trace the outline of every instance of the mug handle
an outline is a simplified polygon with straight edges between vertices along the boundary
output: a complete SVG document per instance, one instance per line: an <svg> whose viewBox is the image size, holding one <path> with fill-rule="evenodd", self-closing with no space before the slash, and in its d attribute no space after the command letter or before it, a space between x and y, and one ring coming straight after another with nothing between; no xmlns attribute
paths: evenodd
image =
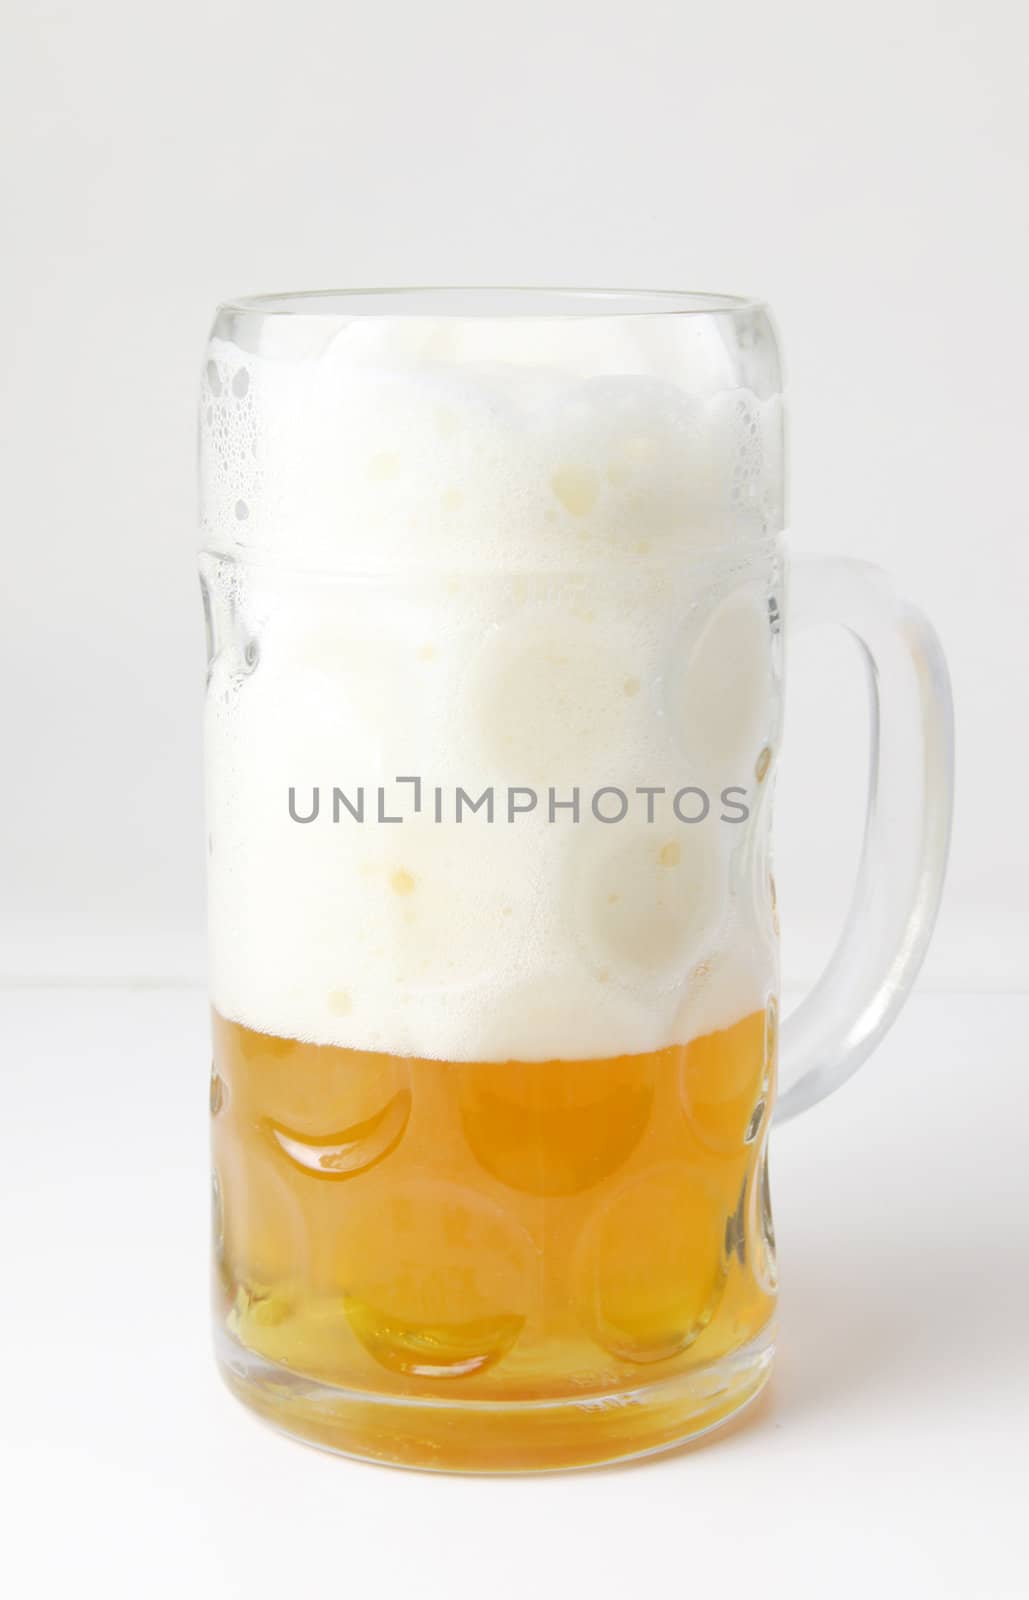
<svg viewBox="0 0 1029 1600"><path fill-rule="evenodd" d="M787 615L793 628L830 623L849 629L862 647L870 691L871 723L869 798L859 874L844 928L831 958L813 989L783 1022L780 1037L780 1091L774 1120L786 1121L831 1093L855 1072L895 1021L921 967L938 911L948 853L953 802L953 710L949 674L939 639L926 617L897 594L886 574L874 566L847 558L795 558L789 575Z"/></svg>

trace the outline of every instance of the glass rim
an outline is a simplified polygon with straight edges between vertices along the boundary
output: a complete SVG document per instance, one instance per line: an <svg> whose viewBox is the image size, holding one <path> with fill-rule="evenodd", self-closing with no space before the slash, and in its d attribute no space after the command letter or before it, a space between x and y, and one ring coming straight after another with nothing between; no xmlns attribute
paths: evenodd
<svg viewBox="0 0 1029 1600"><path fill-rule="evenodd" d="M549 286L461 285L391 286L283 291L235 297L219 303L218 314L259 316L382 317L401 316L426 318L571 321L628 317L734 316L762 314L768 308L760 298L727 293L670 289L593 288Z"/></svg>

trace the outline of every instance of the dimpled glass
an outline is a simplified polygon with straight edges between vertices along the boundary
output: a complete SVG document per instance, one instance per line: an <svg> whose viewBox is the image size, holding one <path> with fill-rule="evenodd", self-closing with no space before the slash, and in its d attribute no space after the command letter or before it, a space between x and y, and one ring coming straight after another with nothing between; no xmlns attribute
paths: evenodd
<svg viewBox="0 0 1029 1600"><path fill-rule="evenodd" d="M950 714L945 669L932 630L869 567L814 560L785 580L781 379L775 338L764 307L724 296L587 291L425 290L278 296L222 307L211 336L201 397L202 579L208 628L207 736L216 1336L222 1373L244 1401L289 1431L348 1454L425 1467L512 1471L582 1465L661 1449L716 1425L756 1395L770 1373L777 1280L766 1156L778 1068L785 1085L779 1111L802 1109L854 1070L891 1021L915 977L935 915L949 828ZM864 641L875 697L872 804L860 881L842 939L815 991L783 1027L780 1053L775 894L769 855L772 791L781 742L784 621L840 621Z"/></svg>

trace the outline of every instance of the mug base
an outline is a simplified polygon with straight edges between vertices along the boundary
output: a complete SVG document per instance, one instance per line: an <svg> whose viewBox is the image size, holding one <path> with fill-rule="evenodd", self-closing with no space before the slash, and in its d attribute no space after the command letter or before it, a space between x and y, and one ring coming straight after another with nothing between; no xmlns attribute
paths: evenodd
<svg viewBox="0 0 1029 1600"><path fill-rule="evenodd" d="M238 1399L284 1433L336 1454L376 1463L421 1470L484 1474L514 1474L567 1470L614 1463L664 1451L696 1439L729 1421L759 1394L770 1376L774 1353L774 1326L770 1323L748 1344L715 1362L638 1388L569 1399L493 1402L395 1396L343 1389L298 1375L246 1349L223 1328L216 1333L218 1365L225 1382Z"/></svg>

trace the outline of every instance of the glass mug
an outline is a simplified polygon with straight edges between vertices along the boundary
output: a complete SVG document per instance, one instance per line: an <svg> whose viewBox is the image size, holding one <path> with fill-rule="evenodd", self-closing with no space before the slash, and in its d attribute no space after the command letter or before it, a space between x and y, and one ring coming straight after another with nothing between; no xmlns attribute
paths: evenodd
<svg viewBox="0 0 1029 1600"><path fill-rule="evenodd" d="M782 383L775 335L762 305L717 294L442 289L271 296L221 307L208 348L201 407L203 587L208 631L207 745L216 1335L221 1371L241 1399L289 1432L347 1454L419 1467L513 1471L598 1463L663 1449L718 1425L758 1393L771 1370L777 1283L766 1153L778 1064L780 1121L819 1099L852 1073L892 1023L920 967L940 897L950 824L952 725L946 668L934 633L873 568L837 559L795 563L784 596ZM861 873L845 929L820 983L780 1029L770 810L781 728L783 625L843 624L864 644L874 710L871 794Z"/></svg>

